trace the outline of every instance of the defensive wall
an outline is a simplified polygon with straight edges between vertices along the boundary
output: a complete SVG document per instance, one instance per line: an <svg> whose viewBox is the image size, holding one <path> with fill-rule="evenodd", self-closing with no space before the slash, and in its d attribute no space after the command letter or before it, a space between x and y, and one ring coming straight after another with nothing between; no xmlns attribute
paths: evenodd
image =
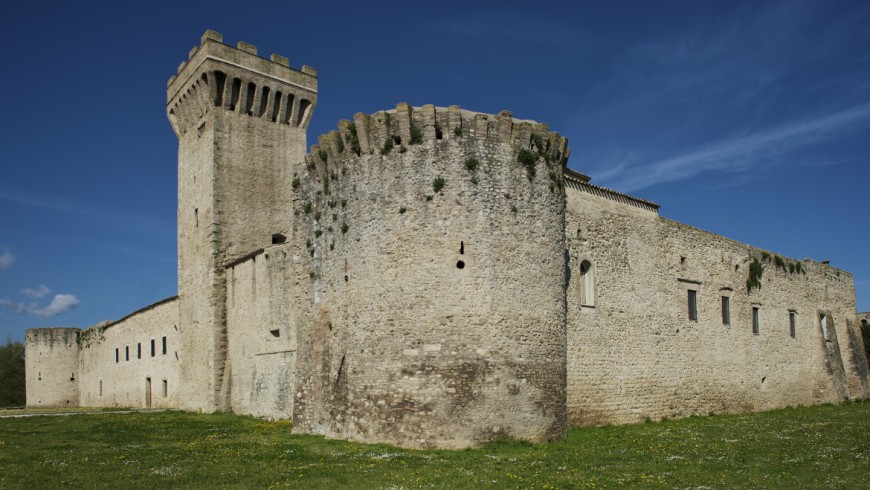
<svg viewBox="0 0 870 490"><path fill-rule="evenodd" d="M118 321L85 329L32 329L26 333L27 406L92 406L175 407L203 411L226 410L268 418L293 418L293 431L368 442L385 442L411 447L468 447L505 437L539 441L560 438L568 426L624 423L698 414L742 412L870 396L860 325L870 314L856 315L853 276L825 263L784 257L660 217L656 204L591 184L588 177L566 169L567 141L542 123L448 107L398 105L394 110L355 115L306 151L305 132L318 96L316 72L308 66L294 71L285 57L259 58L253 45L227 46L219 34L208 30L167 85L167 114L179 141L178 296L150 305Z"/></svg>
<svg viewBox="0 0 870 490"><path fill-rule="evenodd" d="M233 412L273 419L293 419L297 341L296 311L291 307L294 248L289 244L277 244L257 251L227 265L227 334L228 356L226 368L226 392L222 395Z"/></svg>
<svg viewBox="0 0 870 490"><path fill-rule="evenodd" d="M81 350L80 379L81 406L156 408L177 407L188 389L179 382L179 367L182 359L179 350L179 328L178 297L171 297L141 309L115 322L105 322L81 331L79 342Z"/></svg>
<svg viewBox="0 0 870 490"><path fill-rule="evenodd" d="M321 137L306 159L307 167L297 176L295 245L305 262L295 270L297 282L307 286L297 303L299 334L294 430L356 440L387 442L412 447L468 447L506 436L536 441L560 438L565 432L564 198L562 168L567 155L566 140L544 125L515 119L507 111L494 116L459 109L399 104L395 110L356 115L354 122L342 121L337 131Z"/></svg>
<svg viewBox="0 0 870 490"><path fill-rule="evenodd" d="M27 330L25 336L25 367L26 403L27 407L59 407L79 405L79 348L78 337L79 329L71 328L43 328Z"/></svg>
<svg viewBox="0 0 870 490"><path fill-rule="evenodd" d="M855 291L850 273L810 260L798 261L659 217L656 205L589 184L587 179L568 176L566 233L570 258L570 282L568 291L568 409L570 426L638 422L647 418L682 417L699 414L742 412L869 397L866 363L855 318ZM693 320L690 316L690 295L694 297ZM750 278L757 274L757 281L749 291ZM757 321L757 332L753 332L753 314Z"/></svg>

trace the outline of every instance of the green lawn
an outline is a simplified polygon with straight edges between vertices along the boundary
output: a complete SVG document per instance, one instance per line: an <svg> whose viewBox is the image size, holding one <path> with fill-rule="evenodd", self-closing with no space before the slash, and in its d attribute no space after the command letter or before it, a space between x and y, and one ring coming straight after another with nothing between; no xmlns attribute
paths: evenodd
<svg viewBox="0 0 870 490"><path fill-rule="evenodd" d="M227 414L204 415L180 412L116 413L0 419L0 488L103 487L123 488L184 487L209 488L327 487L404 488L606 488L610 487L709 488L870 488L870 402L809 407L746 415L699 417L659 423L571 430L563 442L535 445L507 441L471 451L413 451L385 445L365 445L290 434L290 422L270 422Z"/></svg>

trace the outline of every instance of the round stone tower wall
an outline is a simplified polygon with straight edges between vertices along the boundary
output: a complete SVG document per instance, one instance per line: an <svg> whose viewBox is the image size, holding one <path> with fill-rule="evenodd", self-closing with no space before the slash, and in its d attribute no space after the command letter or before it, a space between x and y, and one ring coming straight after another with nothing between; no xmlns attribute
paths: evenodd
<svg viewBox="0 0 870 490"><path fill-rule="evenodd" d="M339 123L340 131L323 136L307 158L307 168L294 181L299 270L296 302L304 320L300 322L294 431L369 442L386 442L409 447L471 447L504 437L541 441L562 438L566 429L565 197L562 171L567 155L566 140L539 123L515 120L507 111L495 116L458 109L399 105L396 109Z"/></svg>
<svg viewBox="0 0 870 490"><path fill-rule="evenodd" d="M27 330L25 336L25 357L26 403L27 407L62 407L79 405L79 383L80 361L79 329L71 328L40 328Z"/></svg>

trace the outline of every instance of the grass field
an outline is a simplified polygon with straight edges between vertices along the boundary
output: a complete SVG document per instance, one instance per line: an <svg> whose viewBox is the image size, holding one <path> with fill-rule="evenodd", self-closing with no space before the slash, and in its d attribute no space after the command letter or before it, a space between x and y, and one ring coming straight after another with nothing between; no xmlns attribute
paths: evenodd
<svg viewBox="0 0 870 490"><path fill-rule="evenodd" d="M114 413L0 419L0 488L108 487L117 488L258 488L281 487L310 488L619 488L870 488L870 401L836 405L815 406L747 415L699 417L659 423L571 430L563 442L538 445L506 441L475 450L453 451L413 451L385 445L365 445L290 434L290 422L270 422L228 414L204 415L180 412Z"/></svg>

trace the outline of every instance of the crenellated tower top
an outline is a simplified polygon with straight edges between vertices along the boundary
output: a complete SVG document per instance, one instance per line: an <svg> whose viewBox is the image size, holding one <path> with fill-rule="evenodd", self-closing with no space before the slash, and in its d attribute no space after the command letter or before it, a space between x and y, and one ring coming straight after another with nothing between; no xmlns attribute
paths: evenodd
<svg viewBox="0 0 870 490"><path fill-rule="evenodd" d="M211 109L216 107L279 124L296 127L304 131L309 123L317 95L317 71L307 65L298 70L291 68L288 58L273 53L269 59L258 57L256 46L240 41L235 48L223 43L223 35L208 29L201 38L201 43L190 50L188 59L180 64L176 74L167 81L167 115L177 136L184 136Z"/></svg>
<svg viewBox="0 0 870 490"><path fill-rule="evenodd" d="M308 156L309 162L320 160L325 156L340 159L347 141L355 153L388 153L387 148L415 145L430 145L445 141L471 140L476 144L507 144L518 151L523 149L532 151L547 162L564 168L570 153L566 138L550 130L548 125L529 120L515 119L508 110L495 115L466 110L458 106L438 107L431 105L413 107L406 103L398 103L395 109L377 112L373 114L356 113L353 121L340 121L338 131L332 131L319 137L317 145L312 145Z"/></svg>

